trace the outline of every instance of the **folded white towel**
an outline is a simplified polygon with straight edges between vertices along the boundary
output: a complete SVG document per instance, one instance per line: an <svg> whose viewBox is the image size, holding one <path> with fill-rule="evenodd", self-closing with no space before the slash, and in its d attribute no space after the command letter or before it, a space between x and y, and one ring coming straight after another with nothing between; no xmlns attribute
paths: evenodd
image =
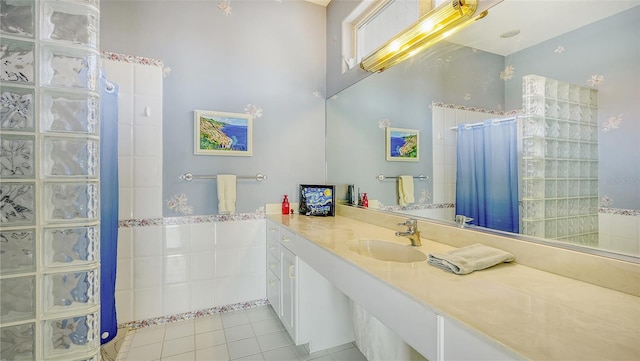
<svg viewBox="0 0 640 361"><path fill-rule="evenodd" d="M236 175L228 174L221 174L216 176L217 184L218 208L218 213L222 215L233 214L235 213L236 194Z"/></svg>
<svg viewBox="0 0 640 361"><path fill-rule="evenodd" d="M491 267L500 263L513 261L515 259L513 255L505 251L480 244L474 244L469 246L457 249L449 252L429 254L428 259L428 263L434 266L442 269L446 271L458 274L467 274L477 270L480 270Z"/></svg>
<svg viewBox="0 0 640 361"><path fill-rule="evenodd" d="M404 206L408 204L415 203L414 190L414 180L412 176L403 175L398 177L398 197L400 206Z"/></svg>

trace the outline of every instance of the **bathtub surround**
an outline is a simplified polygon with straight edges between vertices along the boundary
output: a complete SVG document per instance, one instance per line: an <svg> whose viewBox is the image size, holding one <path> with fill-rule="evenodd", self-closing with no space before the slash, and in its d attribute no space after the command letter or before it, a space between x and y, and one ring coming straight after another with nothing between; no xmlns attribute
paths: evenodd
<svg viewBox="0 0 640 361"><path fill-rule="evenodd" d="M119 229L118 270L116 286L116 306L120 323L136 322L192 312L265 298L265 255L264 212L248 214L238 214L231 216L206 216L121 220Z"/></svg>

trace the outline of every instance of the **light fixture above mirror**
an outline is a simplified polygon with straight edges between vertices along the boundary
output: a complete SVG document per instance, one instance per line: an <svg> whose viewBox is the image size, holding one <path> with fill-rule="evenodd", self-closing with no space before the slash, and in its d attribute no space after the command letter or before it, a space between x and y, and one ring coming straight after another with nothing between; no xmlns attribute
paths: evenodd
<svg viewBox="0 0 640 361"><path fill-rule="evenodd" d="M379 47L360 62L361 69L372 72L378 72L386 69L417 54L487 15L487 10L503 0L491 0L487 1L475 0L454 0L446 2L426 13L412 25Z"/></svg>

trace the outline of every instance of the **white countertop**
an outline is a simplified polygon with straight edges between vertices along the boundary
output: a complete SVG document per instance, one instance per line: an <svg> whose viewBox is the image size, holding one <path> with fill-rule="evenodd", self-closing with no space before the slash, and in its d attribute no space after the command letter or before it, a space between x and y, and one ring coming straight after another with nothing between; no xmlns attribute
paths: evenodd
<svg viewBox="0 0 640 361"><path fill-rule="evenodd" d="M504 264L463 276L445 272L424 262L406 264L381 261L359 255L349 250L346 243L354 239L380 239L408 244L408 239L396 237L393 230L344 217L310 217L295 215L268 215L269 219L286 226L297 234L371 274L444 316L451 318L526 358L537 360L640 360L640 297L635 296L524 266L516 263ZM454 248L422 237L422 247L415 247L426 254L433 252L445 252Z"/></svg>

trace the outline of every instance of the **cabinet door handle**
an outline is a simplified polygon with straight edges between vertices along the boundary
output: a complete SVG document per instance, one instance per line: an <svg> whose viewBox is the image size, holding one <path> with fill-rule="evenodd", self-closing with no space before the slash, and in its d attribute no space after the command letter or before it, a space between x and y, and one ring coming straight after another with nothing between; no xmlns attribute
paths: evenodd
<svg viewBox="0 0 640 361"><path fill-rule="evenodd" d="M276 249L276 246L272 245L271 246L270 244L269 249L272 250Z"/></svg>
<svg viewBox="0 0 640 361"><path fill-rule="evenodd" d="M269 262L268 265L271 269L274 269L275 267L275 263L271 262Z"/></svg>
<svg viewBox="0 0 640 361"><path fill-rule="evenodd" d="M268 284L272 286L277 284L277 281L273 280L269 280L268 283Z"/></svg>
<svg viewBox="0 0 640 361"><path fill-rule="evenodd" d="M289 238L285 237L281 237L281 241L284 242L289 242L290 240Z"/></svg>
<svg viewBox="0 0 640 361"><path fill-rule="evenodd" d="M295 279L295 265L290 265L288 269L288 275L290 279Z"/></svg>
<svg viewBox="0 0 640 361"><path fill-rule="evenodd" d="M270 233L271 232L275 232L277 230L274 228L269 228Z"/></svg>

